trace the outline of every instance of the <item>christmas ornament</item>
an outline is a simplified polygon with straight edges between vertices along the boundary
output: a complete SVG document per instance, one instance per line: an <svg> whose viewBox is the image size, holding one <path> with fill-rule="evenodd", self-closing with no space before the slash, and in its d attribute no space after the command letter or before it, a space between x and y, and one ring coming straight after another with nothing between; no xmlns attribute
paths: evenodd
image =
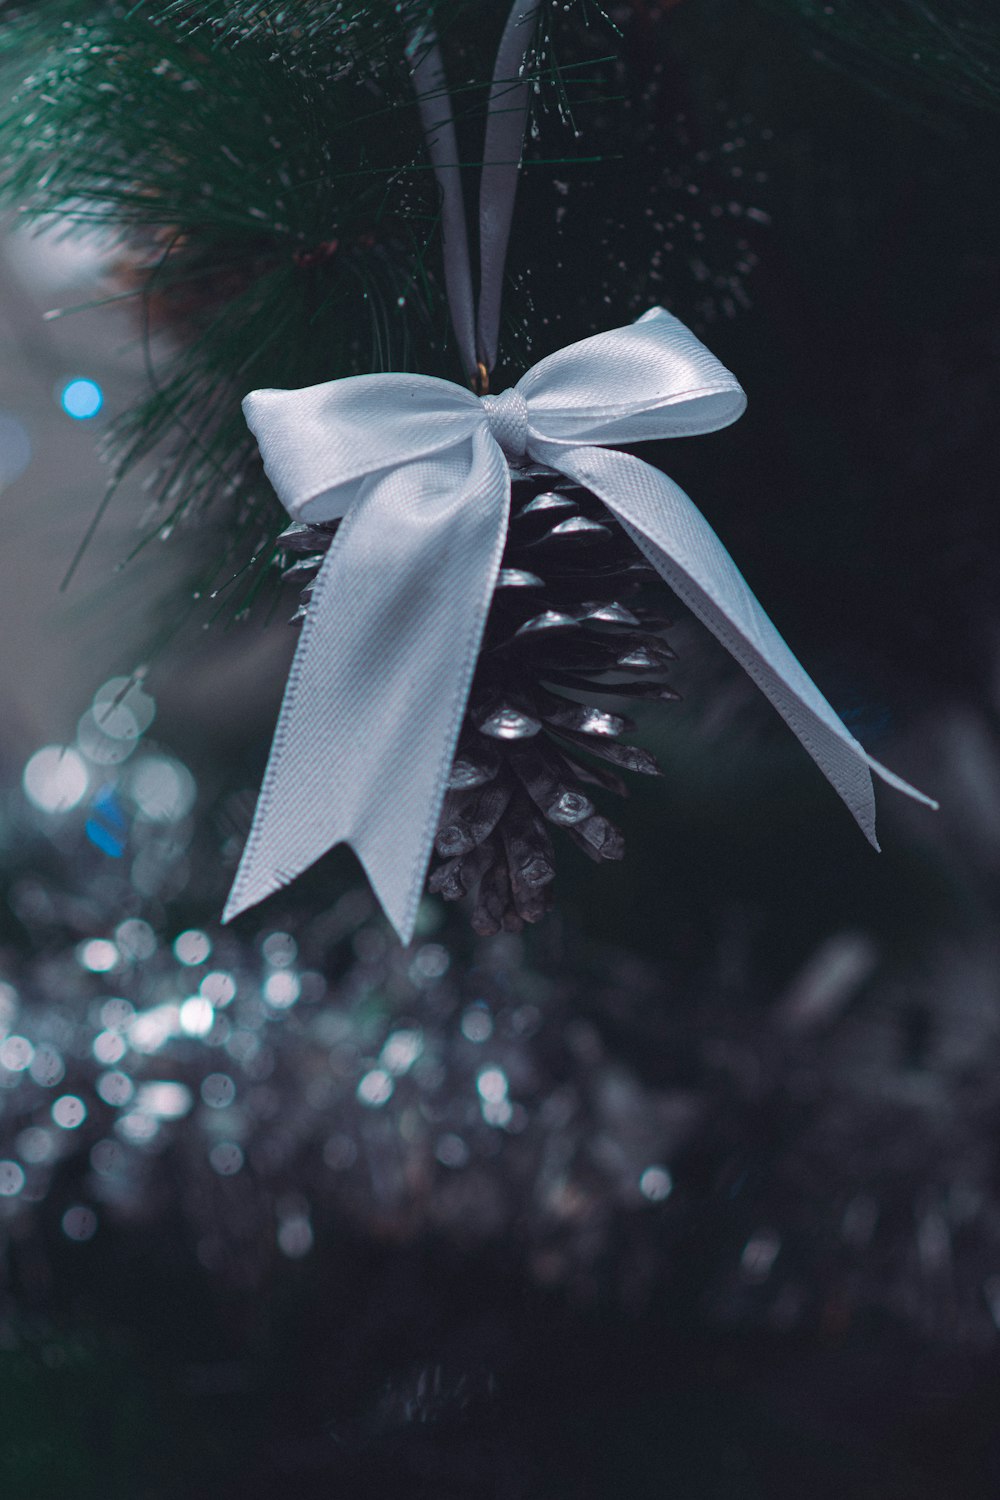
<svg viewBox="0 0 1000 1500"><path fill-rule="evenodd" d="M753 677L821 767L876 848L871 770L910 795L929 801L867 755L808 677L757 602L716 535L678 485L616 445L715 431L737 419L746 405L739 383L677 319L655 307L633 324L585 339L546 357L498 397L488 393L489 373L495 363L502 280L528 101L526 70L537 5L518 2L510 14L499 48L490 99L480 191L480 293L476 312L454 127L439 48L430 32L415 34L410 49L414 82L441 197L445 278L456 339L474 391L431 377L398 373L352 377L296 391L256 390L243 403L269 479L295 522L344 520L317 576L289 681L255 818L223 918L227 921L291 880L339 842L353 846L402 942L410 941L507 534L512 471L541 463L599 497L667 583Z"/></svg>

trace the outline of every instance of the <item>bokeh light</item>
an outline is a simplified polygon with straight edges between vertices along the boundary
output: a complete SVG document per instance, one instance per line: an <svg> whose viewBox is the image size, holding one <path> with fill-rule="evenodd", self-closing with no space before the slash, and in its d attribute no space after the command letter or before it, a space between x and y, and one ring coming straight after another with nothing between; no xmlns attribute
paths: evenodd
<svg viewBox="0 0 1000 1500"><path fill-rule="evenodd" d="M34 1056L34 1046L27 1038L19 1035L13 1035L6 1038L0 1046L0 1065L9 1072L18 1073L29 1069Z"/></svg>
<svg viewBox="0 0 1000 1500"><path fill-rule="evenodd" d="M181 1005L179 1015L180 1025L184 1033L193 1037L205 1037L211 1032L215 1017L214 1010L210 1002L202 994L188 997Z"/></svg>
<svg viewBox="0 0 1000 1500"><path fill-rule="evenodd" d="M25 1176L22 1168L17 1162L10 1160L0 1160L0 1196L7 1197L16 1196L24 1186Z"/></svg>
<svg viewBox="0 0 1000 1500"><path fill-rule="evenodd" d="M174 943L174 953L178 961L185 966L197 966L205 962L211 954L211 941L205 932L197 929L190 929L179 934Z"/></svg>
<svg viewBox="0 0 1000 1500"><path fill-rule="evenodd" d="M280 970L267 978L264 985L265 998L272 1007L279 1009L286 1009L295 1003L301 992L301 985L297 976L285 970Z"/></svg>
<svg viewBox="0 0 1000 1500"><path fill-rule="evenodd" d="M75 377L62 386L59 396L59 401L65 413L75 420L85 420L95 417L103 406L103 393L100 386L94 380L84 377Z"/></svg>
<svg viewBox="0 0 1000 1500"><path fill-rule="evenodd" d="M74 1205L64 1213L61 1223L62 1229L67 1238L79 1242L90 1241L96 1232L98 1223L96 1213L86 1205Z"/></svg>
<svg viewBox="0 0 1000 1500"><path fill-rule="evenodd" d="M96 720L104 732L114 737L128 738L134 733L141 735L146 732L152 723L156 712L155 700L141 687L141 675L137 674L130 677L120 676L109 679L95 693L92 704Z"/></svg>
<svg viewBox="0 0 1000 1500"><path fill-rule="evenodd" d="M85 762L77 751L57 745L49 745L35 752L26 764L23 774L23 788L30 801L43 812L58 813L69 811L81 802L87 791L89 776Z"/></svg>
<svg viewBox="0 0 1000 1500"><path fill-rule="evenodd" d="M211 1108L216 1109L222 1109L228 1107L236 1097L236 1090L234 1082L228 1075L219 1073L211 1073L203 1080L200 1091L203 1102Z"/></svg>
<svg viewBox="0 0 1000 1500"><path fill-rule="evenodd" d="M116 945L108 940L94 938L81 943L77 949L77 958L82 967L94 973L105 973L115 968L119 961L120 956Z"/></svg>
<svg viewBox="0 0 1000 1500"><path fill-rule="evenodd" d="M110 1071L99 1075L95 1085L96 1091L102 1100L113 1107L119 1108L129 1103L135 1092L134 1082L126 1073L119 1071Z"/></svg>
<svg viewBox="0 0 1000 1500"><path fill-rule="evenodd" d="M146 753L129 768L127 788L136 805L137 814L150 822L167 823L180 821L190 810L195 800L196 790L194 778L184 765L170 757Z"/></svg>
<svg viewBox="0 0 1000 1500"><path fill-rule="evenodd" d="M51 1043L41 1042L35 1050L29 1066L29 1072L33 1081L42 1087L51 1088L62 1082L66 1072L65 1062L59 1050Z"/></svg>
<svg viewBox="0 0 1000 1500"><path fill-rule="evenodd" d="M212 1147L209 1153L209 1161L213 1170L221 1176L229 1176L234 1175L242 1168L244 1160L243 1151L237 1143L230 1141L222 1141Z"/></svg>
<svg viewBox="0 0 1000 1500"><path fill-rule="evenodd" d="M237 992L236 982L231 974L223 971L213 971L206 975L199 986L200 992L215 1008L223 1008L231 1003Z"/></svg>
<svg viewBox="0 0 1000 1500"><path fill-rule="evenodd" d="M26 469L31 461L32 449L28 432L18 417L9 411L0 410L0 489L15 481Z"/></svg>
<svg viewBox="0 0 1000 1500"><path fill-rule="evenodd" d="M673 1181L671 1172L664 1166L657 1164L647 1167L641 1174L639 1181L640 1190L644 1197L651 1202L660 1202L667 1198L673 1189Z"/></svg>
<svg viewBox="0 0 1000 1500"><path fill-rule="evenodd" d="M82 1099L74 1095L63 1095L54 1102L51 1112L54 1123L64 1130L71 1130L79 1128L87 1118L87 1108Z"/></svg>
<svg viewBox="0 0 1000 1500"><path fill-rule="evenodd" d="M373 1069L363 1076L357 1085L357 1096L360 1102L372 1108L379 1108L388 1101L394 1091L394 1083L390 1074L383 1069Z"/></svg>
<svg viewBox="0 0 1000 1500"><path fill-rule="evenodd" d="M93 709L88 709L79 719L77 729L77 743L84 756L93 763L102 766L115 766L126 760L135 750L139 736L136 722L129 709L123 705L114 710L102 706L100 721ZM107 733L104 727L108 722L117 733Z"/></svg>
<svg viewBox="0 0 1000 1500"><path fill-rule="evenodd" d="M191 1091L185 1084L171 1080L158 1080L142 1084L138 1090L136 1101L136 1109L146 1115L166 1119L181 1119L190 1112L193 1102Z"/></svg>

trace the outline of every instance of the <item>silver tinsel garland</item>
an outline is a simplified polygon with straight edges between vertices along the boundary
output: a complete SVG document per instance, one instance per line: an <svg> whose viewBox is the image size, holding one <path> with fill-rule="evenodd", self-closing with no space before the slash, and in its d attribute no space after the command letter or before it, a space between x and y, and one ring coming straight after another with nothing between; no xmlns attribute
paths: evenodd
<svg viewBox="0 0 1000 1500"><path fill-rule="evenodd" d="M414 946L401 950L364 890L343 891L317 916L313 898L288 899L271 924L246 918L236 931L203 925L229 875L206 819L192 820L195 785L188 769L145 736L152 709L141 690L113 684L99 694L74 746L33 756L20 794L7 797L3 859L7 900L0 994L0 1236L10 1249L178 1227L207 1271L243 1288L261 1285L278 1264L324 1253L341 1229L392 1244L439 1236L466 1250L503 1245L541 1282L589 1299L610 1294L636 1309L681 1291L706 1325L846 1330L878 1313L935 1340L990 1344L1000 1317L1000 1221L991 1127L1000 1099L988 936L962 948L937 940L919 977L863 932L834 932L782 995L764 993L750 952L734 965L731 952L684 976L556 934L533 950L509 933L474 946L429 902Z"/></svg>
<svg viewBox="0 0 1000 1500"><path fill-rule="evenodd" d="M10 904L28 939L22 951L8 946L0 992L0 1224L9 1240L33 1233L42 1204L58 1202L62 1234L86 1242L107 1224L150 1221L162 1213L187 1217L200 1261L243 1282L261 1277L275 1254L301 1258L314 1246L314 1219L340 1213L368 1233L400 1240L435 1230L469 1243L518 1235L539 1278L558 1281L599 1259L618 1213L638 1213L669 1196L673 1180L666 1164L689 1121L689 1110L613 1061L592 1025L573 1015L567 984L529 968L516 937L483 944L472 968L456 964L443 943L428 937L402 951L362 891L349 891L313 921L292 912L295 933L260 926L245 936L211 927L177 931L169 916L209 861L203 838L191 856L190 772L155 747L143 747L127 713L135 688L115 710L127 734L103 736L129 755L96 771L87 750L90 715L75 746L39 752L25 774L29 802L13 810L14 838L29 869L9 875ZM161 805L141 803L152 784ZM61 848L57 875L43 873Z"/></svg>

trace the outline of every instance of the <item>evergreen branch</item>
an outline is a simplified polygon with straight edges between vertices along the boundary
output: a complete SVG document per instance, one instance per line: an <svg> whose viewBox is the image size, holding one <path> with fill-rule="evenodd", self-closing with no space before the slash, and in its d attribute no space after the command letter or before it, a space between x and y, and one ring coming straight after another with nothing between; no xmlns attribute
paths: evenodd
<svg viewBox="0 0 1000 1500"><path fill-rule="evenodd" d="M829 60L849 67L883 92L891 92L912 104L914 92L953 98L975 108L1000 108L1000 32L994 0L939 0L935 6L919 0L839 0L835 5L818 0L761 0L767 8L799 22L830 46Z"/></svg>
<svg viewBox="0 0 1000 1500"><path fill-rule="evenodd" d="M415 106L404 45L416 22L433 22L447 53L464 163L475 168L500 13L488 0L443 0L399 6L391 0L304 0L293 8L267 0L145 0L84 6L79 0L39 0L34 6L8 6L7 71L17 45L32 63L0 110L1 195L37 218L61 214L81 231L114 229L119 241L114 299L141 298L148 391L109 431L115 483L135 465L167 446L153 484L155 519L131 555L166 530L200 521L211 508L225 514L226 556L253 551L248 597L256 596L283 515L265 482L239 404L247 389L293 387L389 367L454 377L456 364L438 270L439 207ZM539 109L552 108L565 127L574 95L584 104L597 97L603 56L556 66L551 37L558 14L549 6L543 42L530 66ZM532 168L596 158L535 151ZM153 333L168 336L175 352L152 359ZM103 506L86 531L84 547L105 510Z"/></svg>

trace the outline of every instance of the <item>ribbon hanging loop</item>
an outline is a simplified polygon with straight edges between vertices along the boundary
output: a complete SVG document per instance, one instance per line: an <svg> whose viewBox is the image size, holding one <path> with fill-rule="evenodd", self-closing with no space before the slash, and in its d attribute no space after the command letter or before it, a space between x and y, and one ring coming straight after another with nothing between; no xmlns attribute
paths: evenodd
<svg viewBox="0 0 1000 1500"><path fill-rule="evenodd" d="M497 353L504 269L512 222L529 102L527 67L541 0L515 0L501 36L490 89L479 197L479 249L480 279L478 309L476 313L458 143L440 48L432 29L420 28L411 39L408 51L412 78L431 162L440 191L445 284L450 314L467 377L478 394L485 394Z"/></svg>

